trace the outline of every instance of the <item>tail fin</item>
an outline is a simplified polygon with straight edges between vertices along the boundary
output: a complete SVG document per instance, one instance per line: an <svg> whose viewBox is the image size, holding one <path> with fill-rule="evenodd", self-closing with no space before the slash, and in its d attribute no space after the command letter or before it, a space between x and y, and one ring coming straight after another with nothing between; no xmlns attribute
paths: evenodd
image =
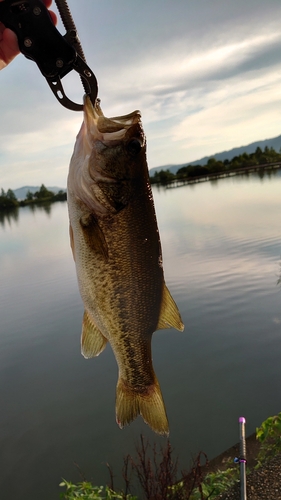
<svg viewBox="0 0 281 500"><path fill-rule="evenodd" d="M167 436L169 433L169 429L164 402L162 396L160 386L155 376L155 381L153 385L148 386L145 391L139 392L130 386L123 380L120 377L117 384L116 397L116 419L119 426L121 428L133 421L138 415L142 416L144 420L151 428L154 432Z"/></svg>

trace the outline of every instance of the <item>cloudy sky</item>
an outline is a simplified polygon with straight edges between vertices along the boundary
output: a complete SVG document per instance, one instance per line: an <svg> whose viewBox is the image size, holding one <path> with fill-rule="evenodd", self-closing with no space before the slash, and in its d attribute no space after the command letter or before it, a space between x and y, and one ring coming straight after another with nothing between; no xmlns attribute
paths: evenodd
<svg viewBox="0 0 281 500"><path fill-rule="evenodd" d="M99 84L99 94L105 115L114 116L140 109L147 138L149 167L189 162L224 150L280 135L281 101L281 1L274 0L69 0L68 3L77 27L88 64L96 74ZM66 110L57 102L36 65L20 55L11 65L0 72L0 187L13 189L26 185L66 186L67 171L76 136L82 120L82 113ZM83 89L78 77L72 76L63 80L69 96L74 100L82 102ZM58 28L64 35L65 31L59 22Z"/></svg>

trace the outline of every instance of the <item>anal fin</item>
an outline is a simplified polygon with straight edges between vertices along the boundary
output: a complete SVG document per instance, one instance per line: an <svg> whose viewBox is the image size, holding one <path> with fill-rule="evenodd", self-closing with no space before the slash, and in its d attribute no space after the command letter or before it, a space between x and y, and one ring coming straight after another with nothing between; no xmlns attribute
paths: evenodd
<svg viewBox="0 0 281 500"><path fill-rule="evenodd" d="M89 358L97 356L103 351L106 346L107 340L102 334L98 328L95 324L89 313L85 310L84 314L82 327L81 348L82 355L86 358Z"/></svg>
<svg viewBox="0 0 281 500"><path fill-rule="evenodd" d="M163 293L161 306L157 329L164 329L168 328L173 327L180 331L184 331L184 325L181 318L178 308L167 287L165 283L164 284Z"/></svg>

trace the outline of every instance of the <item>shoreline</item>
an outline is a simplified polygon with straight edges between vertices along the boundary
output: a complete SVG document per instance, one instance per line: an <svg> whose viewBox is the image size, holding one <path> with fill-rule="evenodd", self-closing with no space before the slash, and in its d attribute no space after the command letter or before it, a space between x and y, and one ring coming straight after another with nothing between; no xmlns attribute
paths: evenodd
<svg viewBox="0 0 281 500"><path fill-rule="evenodd" d="M207 463L209 464L202 467L204 475L210 472L215 472L218 470L224 470L233 465L233 467L240 467L234 463L234 458L239 456L239 448L240 444L238 442L214 458ZM246 452L247 466L247 470L252 469L256 464L256 459L260 449L261 444L256 438L256 434L255 432L246 438Z"/></svg>
<svg viewBox="0 0 281 500"><path fill-rule="evenodd" d="M256 438L256 434L252 433L246 440L246 457L247 461L246 472L246 488L247 500L281 500L281 454L275 454L261 465L258 469L254 468L256 464L256 460L261 444ZM234 464L233 459L239 455L239 442L212 459L202 470L203 479L210 472L222 471L230 467L240 467ZM214 500L237 500L241 496L240 485L240 480L226 491L215 497Z"/></svg>

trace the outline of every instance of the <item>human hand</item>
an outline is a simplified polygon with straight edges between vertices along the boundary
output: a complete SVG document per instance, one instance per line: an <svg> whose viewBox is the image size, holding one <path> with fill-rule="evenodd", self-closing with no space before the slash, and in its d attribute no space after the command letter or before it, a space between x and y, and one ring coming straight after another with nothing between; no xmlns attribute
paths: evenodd
<svg viewBox="0 0 281 500"><path fill-rule="evenodd" d="M0 70L7 66L19 53L19 50L17 38L15 34L11 29L5 28L4 24L0 22ZM50 14L55 25L57 22L57 18L54 12L50 11ZM47 8L51 7L52 0L43 0Z"/></svg>

